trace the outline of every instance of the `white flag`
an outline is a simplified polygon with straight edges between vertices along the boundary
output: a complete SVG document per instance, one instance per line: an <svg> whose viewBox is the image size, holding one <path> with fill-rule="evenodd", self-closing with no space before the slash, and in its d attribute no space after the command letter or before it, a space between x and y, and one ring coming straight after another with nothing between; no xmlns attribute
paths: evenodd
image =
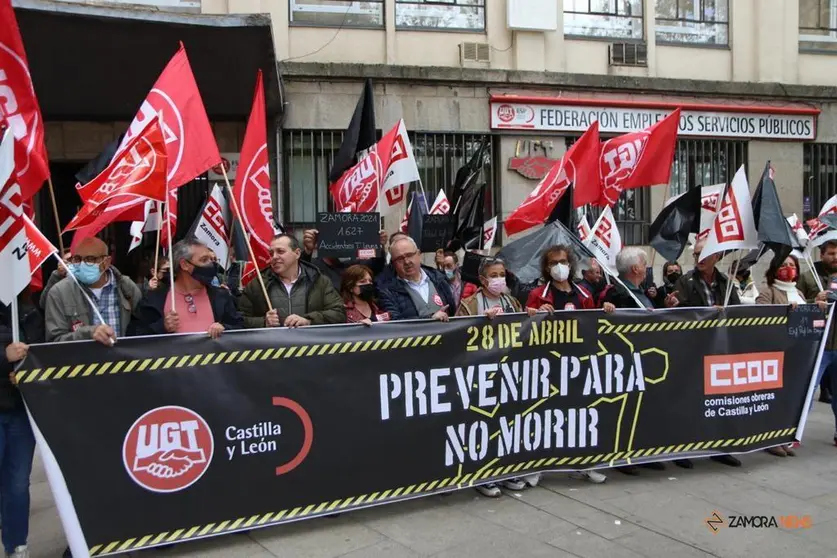
<svg viewBox="0 0 837 558"><path fill-rule="evenodd" d="M615 269L616 257L622 249L622 241L611 209L608 205L602 212L595 224L585 243L592 252L598 261L611 275L615 275Z"/></svg>
<svg viewBox="0 0 837 558"><path fill-rule="evenodd" d="M386 177L381 187L379 198L379 211L382 215L393 214L400 215L403 210L403 205L406 200L407 186L412 182L421 180L412 147L402 118L397 125L398 129L393 142L392 153Z"/></svg>
<svg viewBox="0 0 837 558"><path fill-rule="evenodd" d="M483 238L483 250L491 250L494 244L497 232L497 217L495 216L484 224L483 231L484 229Z"/></svg>
<svg viewBox="0 0 837 558"><path fill-rule="evenodd" d="M228 257L228 249L231 230L231 214L226 199L220 186L216 184L213 188L209 197L204 205L202 212L194 224L190 235L203 243L215 253L221 267L226 268Z"/></svg>
<svg viewBox="0 0 837 558"><path fill-rule="evenodd" d="M429 214L434 215L444 215L449 213L450 209L450 204L448 199L445 194L444 190L440 190L438 195L430 209Z"/></svg>
<svg viewBox="0 0 837 558"><path fill-rule="evenodd" d="M577 226L577 229L579 237L582 242L585 242L590 235L591 229L586 215L582 215Z"/></svg>
<svg viewBox="0 0 837 558"><path fill-rule="evenodd" d="M757 231L755 226L748 183L743 164L736 173L730 185L725 192L701 253L701 261L714 254L730 250L758 248L759 244Z"/></svg>
<svg viewBox="0 0 837 558"><path fill-rule="evenodd" d="M797 239L802 246L807 246L810 239L808 234L805 229L802 223L798 218L797 214L793 214L787 217L788 222Z"/></svg>
<svg viewBox="0 0 837 558"><path fill-rule="evenodd" d="M817 217L806 222L808 223L810 231L809 234L810 242L808 246L809 251L819 246L828 241L837 240L837 230L831 228ZM837 194L825 202L819 213L818 217L829 214L837 213Z"/></svg>
<svg viewBox="0 0 837 558"><path fill-rule="evenodd" d="M14 138L9 127L0 142L0 268L2 275L0 282L0 301L9 306L20 292L24 290L30 281L30 266L28 248L28 239L26 234L21 187L18 183L14 155Z"/></svg>
<svg viewBox="0 0 837 558"><path fill-rule="evenodd" d="M699 231L696 240L700 240L706 238L713 223L726 185L722 184L701 187L701 208L699 226Z"/></svg>
<svg viewBox="0 0 837 558"><path fill-rule="evenodd" d="M143 236L145 232L157 231L160 225L160 203L154 200L146 200L144 207L144 219L141 221L135 221L131 223L130 232L132 239L127 253L129 253L142 244Z"/></svg>

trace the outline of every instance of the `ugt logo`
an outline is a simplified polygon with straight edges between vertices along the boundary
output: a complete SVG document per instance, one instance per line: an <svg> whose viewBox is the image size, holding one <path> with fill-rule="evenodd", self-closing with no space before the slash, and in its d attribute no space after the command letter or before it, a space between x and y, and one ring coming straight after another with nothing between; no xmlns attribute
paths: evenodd
<svg viewBox="0 0 837 558"><path fill-rule="evenodd" d="M619 195L624 190L623 184L632 176L644 153L650 134L645 130L611 139L603 144L600 166L601 177L604 185L603 195L611 205L615 203Z"/></svg>
<svg viewBox="0 0 837 558"><path fill-rule="evenodd" d="M212 459L214 451L214 441L208 425L202 417L192 410L177 406L165 406L150 410L141 416L130 428L123 443L123 460L126 470L133 481L147 490L164 493L180 491L195 483L206 471Z"/></svg>

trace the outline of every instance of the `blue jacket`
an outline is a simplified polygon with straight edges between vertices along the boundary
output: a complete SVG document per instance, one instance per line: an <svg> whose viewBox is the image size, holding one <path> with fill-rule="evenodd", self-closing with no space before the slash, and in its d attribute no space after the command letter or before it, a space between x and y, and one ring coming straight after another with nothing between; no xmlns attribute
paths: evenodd
<svg viewBox="0 0 837 558"><path fill-rule="evenodd" d="M376 278L376 283L379 307L383 310L390 313L391 320L419 319L418 312L408 291L408 286L398 278L392 266L388 265ZM421 267L435 287L437 292L443 300L443 304L448 306L446 313L451 316L455 314L457 307L453 294L443 274L436 270L426 266Z"/></svg>

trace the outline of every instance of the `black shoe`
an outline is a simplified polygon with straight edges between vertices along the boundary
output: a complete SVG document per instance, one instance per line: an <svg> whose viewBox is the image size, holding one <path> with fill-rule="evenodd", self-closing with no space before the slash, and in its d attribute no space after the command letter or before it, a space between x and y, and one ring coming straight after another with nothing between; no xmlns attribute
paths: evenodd
<svg viewBox="0 0 837 558"><path fill-rule="evenodd" d="M740 461L732 455L728 455L724 455L712 456L711 459L715 461L731 467L739 467L742 465Z"/></svg>
<svg viewBox="0 0 837 558"><path fill-rule="evenodd" d="M619 472L629 476L638 476L639 474L637 467L633 466L622 466L614 468Z"/></svg>
<svg viewBox="0 0 837 558"><path fill-rule="evenodd" d="M677 460L674 460L674 464L679 467L686 469L691 469L693 468L693 464L691 460L687 459L681 459Z"/></svg>
<svg viewBox="0 0 837 558"><path fill-rule="evenodd" d="M62 555L62 558L73 558L72 552L71 551L69 547L68 546Z"/></svg>
<svg viewBox="0 0 837 558"><path fill-rule="evenodd" d="M648 469L660 471L665 470L665 464L661 462L652 462L650 463L645 463L640 465L640 466Z"/></svg>

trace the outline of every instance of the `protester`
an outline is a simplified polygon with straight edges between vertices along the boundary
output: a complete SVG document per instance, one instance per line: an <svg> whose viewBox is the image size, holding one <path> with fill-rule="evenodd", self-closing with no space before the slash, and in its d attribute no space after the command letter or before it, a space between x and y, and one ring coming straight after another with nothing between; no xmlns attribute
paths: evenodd
<svg viewBox="0 0 837 558"><path fill-rule="evenodd" d="M820 261L814 264L814 268L821 281L824 291L819 288L812 272L808 269L799 280L797 286L809 303L818 302L834 302L837 298L837 241L830 240L823 243L820 247ZM837 328L832 318L831 330L827 333L825 350L823 352L819 371L820 389L820 401L830 402L837 418L837 398L834 398L837 374L832 373L826 378L826 371L830 369L832 364L837 365ZM829 379L830 394L823 390L823 378ZM837 431L835 431L834 442L837 446Z"/></svg>
<svg viewBox="0 0 837 558"><path fill-rule="evenodd" d="M378 257L367 259L360 259L325 257L312 257L316 249L319 232L315 229L308 229L303 232L303 249L302 260L312 264L331 281L334 288L339 291L344 272L352 265L364 265L373 271L373 276L380 272L387 263L383 252L388 240L388 234L382 230L379 234L379 240L382 248Z"/></svg>
<svg viewBox="0 0 837 558"><path fill-rule="evenodd" d="M151 269L151 277L143 284L142 291L144 297L151 291L156 290L160 285L169 284L170 282L169 276L170 270L170 265L169 261L166 257L163 261L159 262L159 270Z"/></svg>
<svg viewBox="0 0 837 558"><path fill-rule="evenodd" d="M272 239L270 245L271 258L269 268L261 274L273 309L268 308L259 280L255 278L247 284L239 301L239 306L247 328L276 327L299 327L314 325L346 323L346 314L341 298L329 279L322 274L314 265L301 260L301 249L298 240L290 234L279 234Z"/></svg>
<svg viewBox="0 0 837 558"><path fill-rule="evenodd" d="M445 254L445 250L441 248L438 248L435 253L434 262L437 270L443 271L444 267Z"/></svg>
<svg viewBox="0 0 837 558"><path fill-rule="evenodd" d="M78 283L67 277L56 284L48 293L45 307L46 341L68 341L92 339L109 346L115 342L116 338L125 336L132 317L135 313L142 299L141 291L131 279L123 275L112 265L106 244L98 238L90 237L79 242L71 258L71 270ZM105 323L101 323L98 317L88 303L88 299L95 303Z"/></svg>
<svg viewBox="0 0 837 558"><path fill-rule="evenodd" d="M604 301L604 296L608 286L602 269L598 262L594 258L590 263L589 267L581 272L582 278L578 285L588 291L592 296L597 307L600 307Z"/></svg>
<svg viewBox="0 0 837 558"><path fill-rule="evenodd" d="M63 266L59 264L50 276L40 295L39 301L39 305L42 310L45 310L47 295L48 293L56 284L67 276L67 268L69 267L71 258L71 251L66 249L61 258L65 265Z"/></svg>
<svg viewBox="0 0 837 558"><path fill-rule="evenodd" d="M636 247L626 247L617 255L616 266L620 281L625 284L616 284L605 293L606 301L610 303L617 308L638 308L637 300L641 303L643 308L651 310L657 307L640 286L645 278L648 259L644 250ZM637 467L630 465L615 468L623 474L634 476L639 474ZM678 301L675 295L671 292L664 302L665 307L673 307L677 305ZM641 464L642 467L655 470L665 470L664 464L659 462Z"/></svg>
<svg viewBox="0 0 837 558"><path fill-rule="evenodd" d="M243 319L236 309L233 298L228 289L212 286L212 280L217 277L217 263L212 260L211 250L204 244L194 239L178 241L172 248L172 257L175 267L175 278L174 282L175 298L173 309L169 282L162 282L145 296L138 312L139 322L136 326L136 334L143 335L174 333L206 333L213 338L219 337L223 331L243 328Z"/></svg>
<svg viewBox="0 0 837 558"><path fill-rule="evenodd" d="M553 312L557 310L596 309L596 304L591 293L586 289L573 282L572 278L576 276L577 261L572 251L568 246L556 245L549 248L542 254L540 263L542 278L544 285L536 288L530 292L526 306L541 311Z"/></svg>
<svg viewBox="0 0 837 558"><path fill-rule="evenodd" d="M340 291L345 306L348 323L362 323L370 326L373 322L389 321L390 317L388 313L380 311L375 300L376 290L373 280L373 274L371 269L363 265L351 265L343 275Z"/></svg>
<svg viewBox="0 0 837 558"><path fill-rule="evenodd" d="M442 270L451 289L454 296L454 300L458 306L460 302L476 293L478 289L476 285L463 281L459 264L459 259L455 252L445 252L441 271Z"/></svg>
<svg viewBox="0 0 837 558"><path fill-rule="evenodd" d="M34 456L35 440L20 393L12 383L15 364L26 358L30 343L42 343L45 339L44 321L39 309L32 303L28 287L18 297L18 318L20 342L12 342L12 313L9 307L0 304L0 344L3 348L0 358L0 505L2 509L2 541L7 558L29 558L27 543L29 531L30 499L30 478Z"/></svg>
<svg viewBox="0 0 837 558"><path fill-rule="evenodd" d="M657 287L657 295L654 299L655 307L663 307L665 304L665 299L674 292L676 283L682 275L682 269L677 261L668 261L663 265L662 270L663 284Z"/></svg>
<svg viewBox="0 0 837 558"><path fill-rule="evenodd" d="M392 320L400 320L422 318L430 318L441 321L448 321L450 315L454 314L456 306L453 294L443 274L437 270L421 264L421 252L413 239L405 235L397 238L390 246L391 264L376 278L380 307L389 313Z"/></svg>
<svg viewBox="0 0 837 558"><path fill-rule="evenodd" d="M700 257L706 240L701 240L694 246L694 254L695 268L680 278L675 285L675 294L681 307L707 307L711 306L720 307L724 305L729 278L716 269L716 265L721 258L721 254L715 253L700 261ZM711 459L726 465L736 467L741 466L741 462L733 456L725 455L711 456ZM736 289L732 288L730 294L729 305L739 305L740 301ZM685 468L693 468L691 460L683 459L674 462L678 465Z"/></svg>
<svg viewBox="0 0 837 558"><path fill-rule="evenodd" d="M759 295L759 290L756 286L751 276L751 272L749 267L740 269L740 261L737 266L733 261L733 269L737 269L735 279L735 287L739 297L741 304L749 305L756 304L756 300Z"/></svg>

